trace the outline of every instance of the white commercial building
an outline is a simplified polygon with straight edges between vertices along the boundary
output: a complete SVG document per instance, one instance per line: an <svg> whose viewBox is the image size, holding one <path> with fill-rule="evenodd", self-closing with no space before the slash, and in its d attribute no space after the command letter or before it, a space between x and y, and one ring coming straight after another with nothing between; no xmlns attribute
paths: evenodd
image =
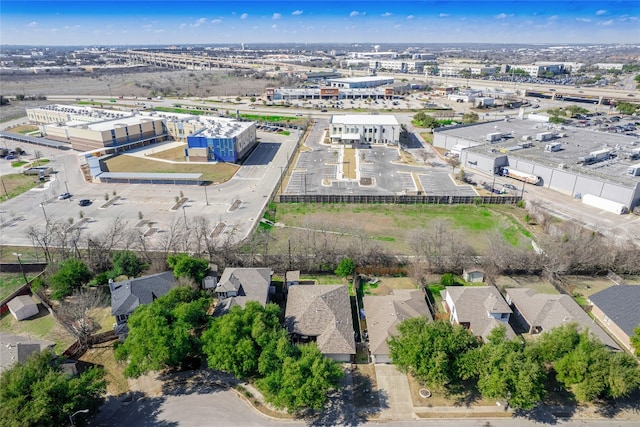
<svg viewBox="0 0 640 427"><path fill-rule="evenodd" d="M389 144L394 145L398 144L401 129L395 116L391 115L335 115L331 117L330 124L329 135L332 143L365 144L373 143L378 144Z"/></svg>

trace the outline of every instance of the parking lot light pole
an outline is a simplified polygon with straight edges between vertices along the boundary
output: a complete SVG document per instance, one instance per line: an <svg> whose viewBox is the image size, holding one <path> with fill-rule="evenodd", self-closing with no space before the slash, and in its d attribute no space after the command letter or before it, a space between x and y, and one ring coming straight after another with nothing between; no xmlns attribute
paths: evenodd
<svg viewBox="0 0 640 427"><path fill-rule="evenodd" d="M73 422L73 417L80 413L88 413L89 411L89 409L81 409L83 410L79 410L69 416L70 420L71 427L75 427L74 420Z"/></svg>
<svg viewBox="0 0 640 427"><path fill-rule="evenodd" d="M45 208L43 203L40 203L40 207L42 208L46 223L50 222L48 220L48 219Z"/></svg>
<svg viewBox="0 0 640 427"><path fill-rule="evenodd" d="M188 229L186 214L185 206L183 205L182 207L184 220L185 224L185 229L189 230Z"/></svg>
<svg viewBox="0 0 640 427"><path fill-rule="evenodd" d="M206 185L202 186L204 187L205 197L206 201L206 205L209 206L209 204L207 192L207 187Z"/></svg>
<svg viewBox="0 0 640 427"><path fill-rule="evenodd" d="M28 280L24 270L24 268L22 264L21 259L22 254L13 252L13 255L16 256L20 267L21 272L23 276L25 283L28 283Z"/></svg>

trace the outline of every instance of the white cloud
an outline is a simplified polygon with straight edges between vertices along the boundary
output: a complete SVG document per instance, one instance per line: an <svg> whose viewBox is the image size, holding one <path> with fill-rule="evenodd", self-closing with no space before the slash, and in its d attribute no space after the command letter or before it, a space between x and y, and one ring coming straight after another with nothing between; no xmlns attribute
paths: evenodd
<svg viewBox="0 0 640 427"><path fill-rule="evenodd" d="M441 13L440 12L439 17L449 17L450 15L446 13Z"/></svg>
<svg viewBox="0 0 640 427"><path fill-rule="evenodd" d="M154 30L154 33L164 33L165 31L165 29L158 29Z"/></svg>
<svg viewBox="0 0 640 427"><path fill-rule="evenodd" d="M54 33L58 31L58 29L57 28L53 28L52 27L51 32L55 32Z"/></svg>
<svg viewBox="0 0 640 427"><path fill-rule="evenodd" d="M360 15L360 12L355 10L351 12L350 12L349 16L352 17L354 17Z"/></svg>
<svg viewBox="0 0 640 427"><path fill-rule="evenodd" d="M222 19L218 19L220 18L211 20L211 24L218 24L222 23Z"/></svg>
<svg viewBox="0 0 640 427"><path fill-rule="evenodd" d="M196 20L194 24L191 26L196 28L207 22L207 19L205 18L198 18L200 19Z"/></svg>
<svg viewBox="0 0 640 427"><path fill-rule="evenodd" d="M501 14L496 15L496 19L504 19L508 17L508 15L504 13L499 13Z"/></svg>
<svg viewBox="0 0 640 427"><path fill-rule="evenodd" d="M410 20L414 19L414 15L409 15L405 18L408 20Z"/></svg>
<svg viewBox="0 0 640 427"><path fill-rule="evenodd" d="M270 27L273 29L277 29L278 28L276 24L274 24Z"/></svg>
<svg viewBox="0 0 640 427"><path fill-rule="evenodd" d="M591 19L585 18L576 18L577 21L584 22L591 22Z"/></svg>
<svg viewBox="0 0 640 427"><path fill-rule="evenodd" d="M296 16L304 14L303 13L303 11L301 10L296 10L292 12L292 15Z"/></svg>
<svg viewBox="0 0 640 427"><path fill-rule="evenodd" d="M554 21L559 19L560 18L556 15L553 15L549 17L548 20L550 21Z"/></svg>
<svg viewBox="0 0 640 427"><path fill-rule="evenodd" d="M595 14L597 16L605 15L607 12L607 10L601 10L603 9L596 11Z"/></svg>
<svg viewBox="0 0 640 427"><path fill-rule="evenodd" d="M27 26L31 28L35 27L39 24L35 21L31 21L33 22L30 22Z"/></svg>
<svg viewBox="0 0 640 427"><path fill-rule="evenodd" d="M381 15L383 17L387 17L392 16L392 13L388 12L386 12Z"/></svg>
<svg viewBox="0 0 640 427"><path fill-rule="evenodd" d="M273 20L277 20L281 19L281 16L283 16L279 13L273 13L272 18Z"/></svg>
<svg viewBox="0 0 640 427"><path fill-rule="evenodd" d="M248 14L247 13L243 13L240 15L240 19L245 20L248 18Z"/></svg>
<svg viewBox="0 0 640 427"><path fill-rule="evenodd" d="M604 22L603 21L601 25L605 26L609 26L613 24L615 22L612 20L608 20Z"/></svg>
<svg viewBox="0 0 640 427"><path fill-rule="evenodd" d="M181 25L180 23L179 29L182 30L185 28L186 28L187 24L183 23Z"/></svg>
<svg viewBox="0 0 640 427"><path fill-rule="evenodd" d="M393 26L395 27L393 28L397 29L401 28L401 25L399 24L397 24Z"/></svg>

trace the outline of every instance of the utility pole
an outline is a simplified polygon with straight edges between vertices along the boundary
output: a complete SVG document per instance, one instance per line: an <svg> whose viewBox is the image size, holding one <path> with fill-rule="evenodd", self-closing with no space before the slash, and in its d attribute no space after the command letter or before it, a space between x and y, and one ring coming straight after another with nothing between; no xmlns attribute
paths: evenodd
<svg viewBox="0 0 640 427"><path fill-rule="evenodd" d="M21 258L22 254L13 252L13 255L16 256L20 267L21 272L23 276L26 285L27 282L28 284L28 280L24 270L24 268L21 262Z"/></svg>

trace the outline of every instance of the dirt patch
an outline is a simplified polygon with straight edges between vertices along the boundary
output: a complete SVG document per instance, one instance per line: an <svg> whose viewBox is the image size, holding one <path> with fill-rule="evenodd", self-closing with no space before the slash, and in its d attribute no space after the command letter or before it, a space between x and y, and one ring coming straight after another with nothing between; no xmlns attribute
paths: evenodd
<svg viewBox="0 0 640 427"><path fill-rule="evenodd" d="M479 392L474 391L463 394L450 394L445 391L432 389L427 387L431 393L431 397L427 398L421 397L419 391L426 387L418 381L412 375L407 375L412 399L412 403L414 407L452 407L456 406L463 407L495 406L495 400L489 399L483 399Z"/></svg>
<svg viewBox="0 0 640 427"><path fill-rule="evenodd" d="M353 392L354 406L357 408L365 408L378 407L380 402L378 393L378 389L376 380L375 365L371 364L357 364L353 369Z"/></svg>
<svg viewBox="0 0 640 427"><path fill-rule="evenodd" d="M564 280L575 288L573 290L587 297L615 285L613 282L605 277L576 276L563 276Z"/></svg>
<svg viewBox="0 0 640 427"><path fill-rule="evenodd" d="M155 396L159 396L162 394L163 382L159 377L159 372L151 372L137 378L127 380L130 391L138 391L144 393L148 396L152 397Z"/></svg>
<svg viewBox="0 0 640 427"><path fill-rule="evenodd" d="M550 282L547 281L538 276L533 276L525 275L523 276L501 276L496 279L496 285L499 289L518 288L531 288L535 293L550 294L557 294L559 293Z"/></svg>
<svg viewBox="0 0 640 427"><path fill-rule="evenodd" d="M347 179L356 179L357 175L356 164L356 150L352 148L345 147L343 151L343 159L342 168L343 176Z"/></svg>
<svg viewBox="0 0 640 427"><path fill-rule="evenodd" d="M107 394L116 396L125 393L129 391L129 384L124 375L124 370L125 366L124 362L117 362L114 356L113 343L105 343L88 350L80 358L80 360L102 366L105 371L105 375L107 382Z"/></svg>

